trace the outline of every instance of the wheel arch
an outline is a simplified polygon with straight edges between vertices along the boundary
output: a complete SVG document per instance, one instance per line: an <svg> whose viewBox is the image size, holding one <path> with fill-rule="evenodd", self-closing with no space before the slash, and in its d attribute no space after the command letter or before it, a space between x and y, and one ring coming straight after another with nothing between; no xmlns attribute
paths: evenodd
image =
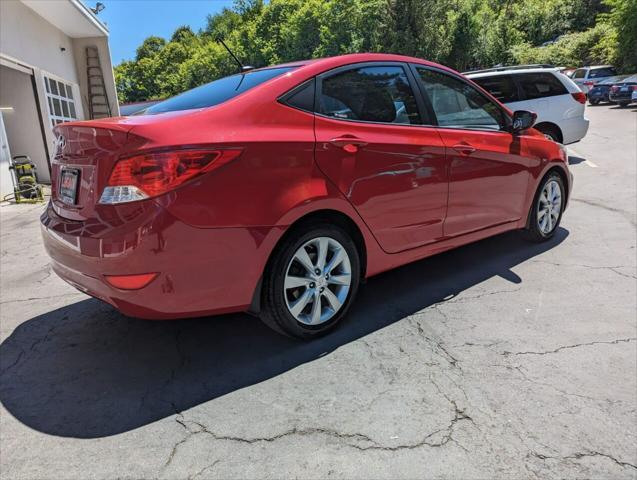
<svg viewBox="0 0 637 480"><path fill-rule="evenodd" d="M559 136L558 141L559 139L559 143L562 143L564 138L563 133L560 127L556 124L552 122L548 121L543 121L533 126L536 129L542 131L543 128L548 129L554 130L558 135Z"/></svg>
<svg viewBox="0 0 637 480"><path fill-rule="evenodd" d="M251 305L248 311L253 314L258 314L261 310L261 299L263 278L270 267L275 254L281 246L285 240L308 225L319 222L325 222L337 225L346 231L351 237L356 247L360 259L361 277L361 281L365 278L367 267L368 250L366 240L360 226L348 215L341 211L329 208L322 208L303 214L289 225L286 230L276 242L269 255L258 283L253 294Z"/></svg>

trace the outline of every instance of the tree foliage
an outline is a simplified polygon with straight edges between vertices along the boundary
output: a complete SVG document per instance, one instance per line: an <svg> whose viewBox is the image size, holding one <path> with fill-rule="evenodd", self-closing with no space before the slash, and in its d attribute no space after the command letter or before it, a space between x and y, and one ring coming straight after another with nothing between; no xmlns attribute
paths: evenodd
<svg viewBox="0 0 637 480"><path fill-rule="evenodd" d="M120 102L129 102L169 97L187 89L237 71L236 64L216 39L222 38L243 62L257 67L300 59L321 57L356 52L393 52L430 59L460 70L510 63L550 63L568 66L578 66L589 63L616 63L622 69L637 69L637 0L236 0L233 6L208 17L206 27L196 33L188 26L180 26L168 41L156 36L149 37L138 47L134 60L124 61L114 69Z"/></svg>

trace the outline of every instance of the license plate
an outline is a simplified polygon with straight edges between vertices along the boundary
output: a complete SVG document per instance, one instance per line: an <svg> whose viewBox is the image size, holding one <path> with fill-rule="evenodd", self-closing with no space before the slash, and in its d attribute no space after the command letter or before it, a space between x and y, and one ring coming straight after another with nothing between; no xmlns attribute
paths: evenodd
<svg viewBox="0 0 637 480"><path fill-rule="evenodd" d="M60 185L60 198L64 203L72 205L76 204L77 200L77 189L79 181L79 170L75 169L62 169Z"/></svg>
<svg viewBox="0 0 637 480"><path fill-rule="evenodd" d="M627 87L622 87L621 90L623 92L628 92L629 90L629 88Z"/></svg>

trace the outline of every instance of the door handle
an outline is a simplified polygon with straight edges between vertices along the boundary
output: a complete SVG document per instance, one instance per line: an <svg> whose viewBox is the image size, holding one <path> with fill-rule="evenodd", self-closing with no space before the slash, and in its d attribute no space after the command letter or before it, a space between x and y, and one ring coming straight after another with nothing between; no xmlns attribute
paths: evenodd
<svg viewBox="0 0 637 480"><path fill-rule="evenodd" d="M335 146L339 147L349 153L356 153L360 147L364 147L368 143L354 136L343 136L341 137L337 137L330 140L330 143Z"/></svg>
<svg viewBox="0 0 637 480"><path fill-rule="evenodd" d="M462 143L461 144L457 144L452 147L453 149L462 154L467 155L468 155L476 151L476 148L468 144Z"/></svg>

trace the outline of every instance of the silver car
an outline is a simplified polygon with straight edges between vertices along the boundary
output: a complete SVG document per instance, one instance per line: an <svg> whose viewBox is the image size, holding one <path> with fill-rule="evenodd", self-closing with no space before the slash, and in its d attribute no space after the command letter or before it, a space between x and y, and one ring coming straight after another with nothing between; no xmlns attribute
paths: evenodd
<svg viewBox="0 0 637 480"><path fill-rule="evenodd" d="M589 66L576 69L571 76L571 78L580 88L584 93L588 93L588 91L593 85L606 79L617 75L616 69L610 65L602 65L598 66Z"/></svg>

